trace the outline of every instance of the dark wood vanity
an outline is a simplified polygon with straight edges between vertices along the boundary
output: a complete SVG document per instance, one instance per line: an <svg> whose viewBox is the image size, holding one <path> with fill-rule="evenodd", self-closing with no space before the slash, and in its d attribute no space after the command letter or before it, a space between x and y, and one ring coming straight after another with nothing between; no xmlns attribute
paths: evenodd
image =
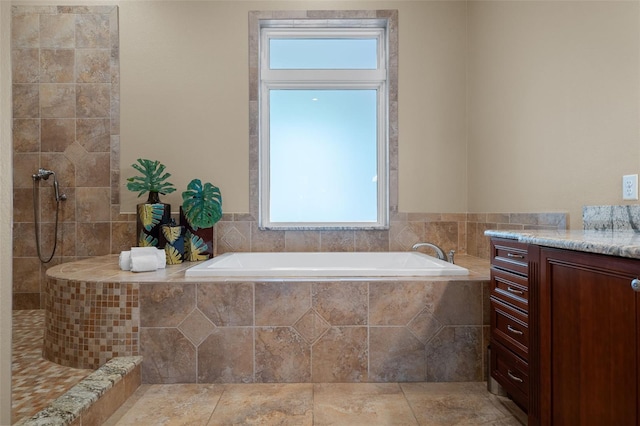
<svg viewBox="0 0 640 426"><path fill-rule="evenodd" d="M547 246L510 238L499 238L494 235L491 239L491 375L504 389L512 399L528 413L529 425L640 425L640 282L640 259ZM581 241L581 247L592 250L588 243ZM599 245L594 251L605 251Z"/></svg>

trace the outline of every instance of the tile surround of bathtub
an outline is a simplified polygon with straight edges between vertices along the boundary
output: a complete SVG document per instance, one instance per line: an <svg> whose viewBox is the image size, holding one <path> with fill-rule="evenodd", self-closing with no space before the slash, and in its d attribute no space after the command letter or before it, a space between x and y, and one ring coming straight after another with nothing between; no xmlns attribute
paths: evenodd
<svg viewBox="0 0 640 426"><path fill-rule="evenodd" d="M488 298L488 282L475 281L313 282L276 282L146 283L140 283L140 354L144 359L142 370L144 383L208 383L377 382L442 381L482 381L486 373L483 362L488 319L483 298Z"/></svg>

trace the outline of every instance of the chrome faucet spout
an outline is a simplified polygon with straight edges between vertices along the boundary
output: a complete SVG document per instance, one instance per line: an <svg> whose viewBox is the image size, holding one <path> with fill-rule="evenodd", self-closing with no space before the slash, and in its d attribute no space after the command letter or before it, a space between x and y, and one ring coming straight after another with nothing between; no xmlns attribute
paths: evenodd
<svg viewBox="0 0 640 426"><path fill-rule="evenodd" d="M447 257L445 254L443 249L436 245L435 244L423 242L424 243L417 243L413 245L412 250L416 251L421 247L428 247L434 250L436 254L438 259L447 261Z"/></svg>

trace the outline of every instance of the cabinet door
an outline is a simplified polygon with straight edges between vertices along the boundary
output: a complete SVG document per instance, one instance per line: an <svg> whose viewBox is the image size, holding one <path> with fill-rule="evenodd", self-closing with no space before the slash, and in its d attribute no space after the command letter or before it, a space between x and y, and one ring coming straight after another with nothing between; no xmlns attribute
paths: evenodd
<svg viewBox="0 0 640 426"><path fill-rule="evenodd" d="M638 365L640 360L638 347L640 327L640 296L630 287L631 280L640 276L640 261L609 256L543 248L541 252L540 307L539 313L540 335L540 412L542 424L569 425L640 425L638 414L640 403L638 390L639 382Z"/></svg>

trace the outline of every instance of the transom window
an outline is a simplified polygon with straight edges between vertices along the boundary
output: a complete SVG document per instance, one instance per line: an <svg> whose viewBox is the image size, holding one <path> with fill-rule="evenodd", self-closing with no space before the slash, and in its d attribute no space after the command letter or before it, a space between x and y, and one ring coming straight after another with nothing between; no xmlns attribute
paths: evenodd
<svg viewBox="0 0 640 426"><path fill-rule="evenodd" d="M260 126L259 130L260 196L259 215L261 229L359 228L379 229L388 228L388 124L387 41L385 21L362 19L359 27L326 27L327 23L308 21L301 27L289 27L264 21L260 30Z"/></svg>

